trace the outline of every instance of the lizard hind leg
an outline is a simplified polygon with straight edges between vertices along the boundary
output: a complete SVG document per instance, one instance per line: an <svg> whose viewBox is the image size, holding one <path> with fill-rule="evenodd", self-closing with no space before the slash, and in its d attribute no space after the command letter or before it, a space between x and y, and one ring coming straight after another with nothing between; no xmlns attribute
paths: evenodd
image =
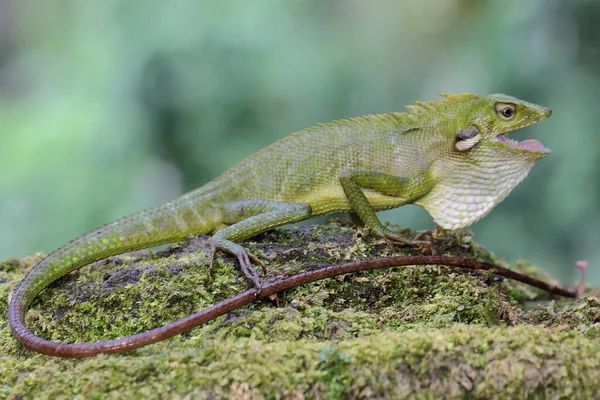
<svg viewBox="0 0 600 400"><path fill-rule="evenodd" d="M260 259L236 242L247 239L279 226L309 218L312 212L309 204L290 203L256 200L246 200L226 203L222 204L223 222L230 225L216 232L211 238L212 251L210 268L212 273L216 251L221 250L236 256L242 272L260 291L261 285L259 273L251 266L251 260L260 265L266 274L266 266Z"/></svg>

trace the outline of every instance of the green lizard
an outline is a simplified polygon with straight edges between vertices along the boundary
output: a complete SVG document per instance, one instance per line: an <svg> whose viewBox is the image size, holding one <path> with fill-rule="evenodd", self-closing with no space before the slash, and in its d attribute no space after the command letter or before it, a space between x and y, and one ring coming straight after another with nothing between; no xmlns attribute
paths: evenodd
<svg viewBox="0 0 600 400"><path fill-rule="evenodd" d="M443 95L445 99L407 106L409 112L374 115L324 124L295 133L269 146L243 161L208 184L169 202L107 224L62 246L33 268L14 291L9 308L9 323L14 335L27 346L32 347L39 339L25 327L25 313L35 297L51 283L70 272L90 263L113 255L181 240L191 235L211 234L212 251L211 268L217 249L229 252L236 257L244 274L259 287L260 279L250 260L264 267L260 260L238 243L275 227L317 216L340 212L353 212L374 232L393 241L406 242L402 237L385 227L376 216L376 212L412 203L424 207L440 227L447 229L458 229L477 221L503 200L518 183L523 180L535 162L549 154L549 150L536 140L515 141L507 137L506 133L542 121L551 115L550 109L500 94L486 96L460 94Z"/></svg>

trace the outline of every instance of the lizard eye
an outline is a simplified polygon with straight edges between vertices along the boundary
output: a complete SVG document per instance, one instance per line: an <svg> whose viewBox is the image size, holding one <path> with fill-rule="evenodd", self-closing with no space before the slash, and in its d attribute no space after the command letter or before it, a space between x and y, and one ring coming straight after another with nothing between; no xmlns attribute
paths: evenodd
<svg viewBox="0 0 600 400"><path fill-rule="evenodd" d="M477 145L481 141L481 137L479 129L475 126L471 126L467 128L458 132L456 136L456 141L455 146L457 150L462 151L466 151L471 149Z"/></svg>
<svg viewBox="0 0 600 400"><path fill-rule="evenodd" d="M508 121L512 120L516 114L516 110L514 106L504 104L506 105L497 106L496 111L503 120Z"/></svg>

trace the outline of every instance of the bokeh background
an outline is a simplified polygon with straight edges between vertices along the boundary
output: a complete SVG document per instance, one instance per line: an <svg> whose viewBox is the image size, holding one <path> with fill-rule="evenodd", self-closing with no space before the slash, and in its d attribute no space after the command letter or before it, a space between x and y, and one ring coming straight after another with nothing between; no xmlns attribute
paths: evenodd
<svg viewBox="0 0 600 400"><path fill-rule="evenodd" d="M515 191L487 217L472 227L477 240L507 260L524 259L538 264L567 282L576 279L574 261L589 258L593 284L600 285L600 112L600 1L517 0L293 1L133 1L127 0L79 1L0 0L0 259L54 249L69 240L104 223L167 200L204 184L243 158L290 133L320 122L373 113L399 111L413 100L435 100L437 92L505 93L553 108L553 118L513 136L518 139L537 138L553 151ZM421 230L435 226L424 210L411 206L382 213L382 219Z"/></svg>

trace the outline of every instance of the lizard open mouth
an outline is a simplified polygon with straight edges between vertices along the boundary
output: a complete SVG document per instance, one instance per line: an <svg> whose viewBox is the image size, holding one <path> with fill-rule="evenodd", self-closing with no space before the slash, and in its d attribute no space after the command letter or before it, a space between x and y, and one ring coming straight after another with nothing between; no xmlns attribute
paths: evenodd
<svg viewBox="0 0 600 400"><path fill-rule="evenodd" d="M518 141L510 138L505 134L502 134L495 136L495 139L501 143L511 147L526 151L541 153L550 153L550 149L549 149L542 145L542 143L534 139L530 139L522 141Z"/></svg>

